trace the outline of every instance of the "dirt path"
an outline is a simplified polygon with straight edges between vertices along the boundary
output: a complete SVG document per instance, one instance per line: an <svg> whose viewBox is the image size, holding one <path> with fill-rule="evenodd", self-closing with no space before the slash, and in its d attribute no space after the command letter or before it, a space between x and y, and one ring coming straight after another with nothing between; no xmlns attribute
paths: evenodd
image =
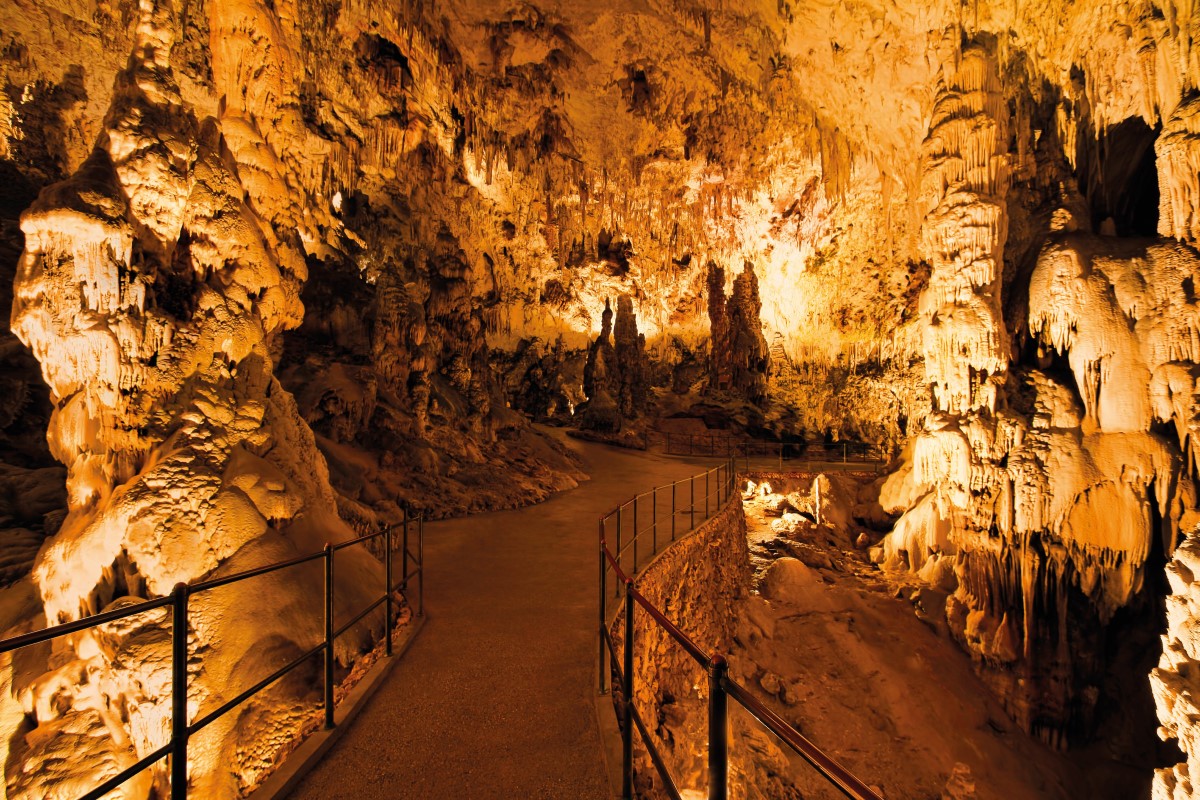
<svg viewBox="0 0 1200 800"><path fill-rule="evenodd" d="M351 798L466 800L473 798L585 798L593 800L609 797L594 709L597 554L598 515L637 492L694 474L708 462L621 451L610 447L566 440L582 457L592 479L537 506L427 524L425 544L427 621L420 635L343 737L291 795L296 800Z"/></svg>

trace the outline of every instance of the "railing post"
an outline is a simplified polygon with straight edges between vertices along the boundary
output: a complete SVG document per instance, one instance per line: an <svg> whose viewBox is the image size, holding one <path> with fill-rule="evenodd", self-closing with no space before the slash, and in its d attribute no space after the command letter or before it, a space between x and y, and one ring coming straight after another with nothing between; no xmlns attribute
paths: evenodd
<svg viewBox="0 0 1200 800"><path fill-rule="evenodd" d="M723 684L727 671L727 662L721 654L713 654L708 666L709 686L708 710L709 714L708 773L709 783L708 800L727 800L728 786L728 720L727 697Z"/></svg>
<svg viewBox="0 0 1200 800"><path fill-rule="evenodd" d="M659 487L655 487L653 490L652 499L652 540L653 554L657 556L657 492Z"/></svg>
<svg viewBox="0 0 1200 800"><path fill-rule="evenodd" d="M695 477L694 475L689 479L690 491L690 506L689 510L690 518L690 529L695 528L695 522L694 518L695 512Z"/></svg>
<svg viewBox="0 0 1200 800"><path fill-rule="evenodd" d="M324 709L324 727L331 730L334 726L334 646L334 563L333 559L334 551L331 544L327 543L324 548L325 581L324 590L325 612L324 677L323 681Z"/></svg>
<svg viewBox="0 0 1200 800"><path fill-rule="evenodd" d="M632 781L633 775L632 750L634 719L633 690L634 686L633 673L633 640L634 636L633 617L633 580L627 578L625 582L625 622L623 702L625 709L625 724L622 734L622 800L631 800L633 793Z"/></svg>
<svg viewBox="0 0 1200 800"><path fill-rule="evenodd" d="M184 800L187 795L187 764L188 742L187 696L188 690L187 661L187 649L188 585L182 582L175 585L172 595L172 663L171 776L171 800Z"/></svg>
<svg viewBox="0 0 1200 800"><path fill-rule="evenodd" d="M424 617L423 603L424 569L423 543L424 539L424 521L425 513L424 510L418 519L418 565L419 569L418 576L418 616Z"/></svg>
<svg viewBox="0 0 1200 800"><path fill-rule="evenodd" d="M705 508L704 519L707 519L709 515L710 482L711 470L705 471L705 490L704 494L705 504Z"/></svg>
<svg viewBox="0 0 1200 800"><path fill-rule="evenodd" d="M392 550L391 546L392 532L392 526L388 523L384 529L385 551L384 565L385 569L385 655L390 658L393 653L392 631L393 627L392 569Z"/></svg>
<svg viewBox="0 0 1200 800"><path fill-rule="evenodd" d="M671 486L671 539L674 543L676 535L676 501L677 485L678 481L674 481Z"/></svg>
<svg viewBox="0 0 1200 800"><path fill-rule="evenodd" d="M409 557L409 512L407 507L403 510L402 527L402 578L401 583L404 588L405 598L407 602L410 598L409 589L408 585L409 573L408 563Z"/></svg>
<svg viewBox="0 0 1200 800"><path fill-rule="evenodd" d="M636 494L633 499L633 565L632 574L636 574L638 567L638 546L640 534L638 515L638 497Z"/></svg>
<svg viewBox="0 0 1200 800"><path fill-rule="evenodd" d="M622 561L623 547L623 526L622 522L623 514L623 507L619 504L616 509L617 545L615 556L618 567L620 567Z"/></svg>
<svg viewBox="0 0 1200 800"><path fill-rule="evenodd" d="M605 527L605 519L603 515L599 520L599 637L599 695L607 695L608 679L608 665L606 659L606 642L604 633L606 625L606 590Z"/></svg>

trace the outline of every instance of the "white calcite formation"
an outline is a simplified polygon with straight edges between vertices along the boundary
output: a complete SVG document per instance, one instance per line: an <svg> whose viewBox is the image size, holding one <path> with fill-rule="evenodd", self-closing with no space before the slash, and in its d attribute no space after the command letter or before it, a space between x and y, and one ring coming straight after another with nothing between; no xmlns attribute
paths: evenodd
<svg viewBox="0 0 1200 800"><path fill-rule="evenodd" d="M929 207L922 229L922 249L931 264L930 280L921 297L920 309L924 322L923 348L927 375L938 409L957 415L979 408L994 409L996 385L1008 363L1007 333L1001 320L1000 287L1007 220L1004 202L1009 180L1007 107L994 58L978 45L963 51L957 69L945 76L934 108L930 131L922 150L922 196Z"/></svg>
<svg viewBox="0 0 1200 800"><path fill-rule="evenodd" d="M1196 502L1191 479L1196 364L1195 299L1191 289L1200 269L1200 258L1186 246L1166 242L1114 240L1079 234L1059 234L1043 250L1029 284L1029 326L1049 367L1055 353L1070 367L1066 375L1035 370L1026 373L1021 391L1034 399L1030 419L1004 410L991 417L939 414L916 441L911 456L911 473L897 473L884 495L885 506L910 508L884 546L885 556L914 570L923 570L929 558L955 557L959 585L947 611L968 647L993 665L1038 660L1046 633L1044 609L1056 609L1059 657L1032 672L1045 676L1087 657L1071 651L1066 624L1068 599L1076 592L1087 598L1102 621L1127 604L1143 585L1143 568L1156 539L1167 553L1176 545L1179 521ZM1173 436L1159 434L1159 423L1169 423ZM908 486L932 489L922 499ZM1012 703L1020 717L1024 699ZM1057 702L1048 696L1034 704Z"/></svg>
<svg viewBox="0 0 1200 800"><path fill-rule="evenodd" d="M1180 105L1164 122L1162 130L1155 144L1160 177L1159 231L1161 235L1195 243L1200 242L1200 99L1193 97Z"/></svg>
<svg viewBox="0 0 1200 800"><path fill-rule="evenodd" d="M882 498L885 507L909 509L882 548L886 560L915 571L925 571L928 559L955 558L958 585L947 612L964 643L990 665L1038 663L1029 675L1071 674L1089 655L1071 650L1066 606L1076 592L1087 600L1104 622L1142 590L1145 564L1153 546L1171 552L1178 538L1179 521L1196 503L1191 479L1197 340L1191 321L1198 309L1191 287L1198 276L1200 258L1187 246L1167 242L1117 240L1067 233L1057 235L1044 247L1030 280L1028 323L1048 368L1056 355L1070 368L1068 373L1033 369L1022 376L1019 392L1033 400L1029 418L1009 408L990 415L935 414L909 454L911 469L892 476ZM1011 708L1031 725L1034 709L1063 702L1061 698L1011 697ZM1160 423L1169 423L1172 436L1160 434Z"/></svg>
<svg viewBox="0 0 1200 800"><path fill-rule="evenodd" d="M272 375L274 341L301 318L296 288L305 275L301 244L293 225L274 225L250 206L256 197L289 195L284 176L268 157L253 121L237 117L199 122L179 94L168 59L172 29L165 9L144 4L129 67L120 74L97 146L73 177L46 190L22 218L26 244L16 280L12 327L41 362L55 408L48 435L53 454L67 466L68 513L60 531L40 552L32 573L49 625L170 593L175 583L230 573L305 554L353 535L339 518L323 461L293 399ZM170 726L171 614L160 611L56 640L51 648L13 660L11 686L29 722L7 745L20 766L8 774L12 797L75 797L163 744ZM319 563L195 595L189 617L189 711L194 720L320 641L322 602ZM286 681L194 738L190 761L192 791L203 796L234 796L257 782L314 712L312 687ZM371 602L383 580L378 562L362 552L346 551L338 564L337 606L347 612ZM369 643L369 628L380 629L377 616L342 638L337 651L343 664ZM124 796L142 796L164 777L159 766L130 782Z"/></svg>
<svg viewBox="0 0 1200 800"><path fill-rule="evenodd" d="M1163 638L1163 653L1158 666L1151 674L1151 685L1162 726L1158 732L1163 739L1176 739L1187 757L1187 761L1171 768L1158 770L1154 784L1154 800L1185 800L1194 796L1192 775L1200 775L1200 739L1196 721L1200 716L1197 699L1200 695L1196 665L1200 662L1200 640L1197 636L1197 621L1200 617L1200 589L1196 577L1200 569L1200 537L1194 529L1181 542L1166 569L1172 592L1167 599L1167 631Z"/></svg>

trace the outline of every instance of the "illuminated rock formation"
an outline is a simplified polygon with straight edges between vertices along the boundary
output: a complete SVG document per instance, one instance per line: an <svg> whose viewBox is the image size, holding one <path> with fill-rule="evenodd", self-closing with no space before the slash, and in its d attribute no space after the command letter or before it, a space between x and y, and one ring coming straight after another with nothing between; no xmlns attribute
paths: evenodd
<svg viewBox="0 0 1200 800"><path fill-rule="evenodd" d="M732 294L726 297L724 287L724 270L710 261L707 281L710 340L709 390L728 392L760 404L766 400L770 355L762 329L758 279L753 266L748 263L734 280Z"/></svg>
<svg viewBox="0 0 1200 800"><path fill-rule="evenodd" d="M1154 800L1181 800L1194 796L1192 777L1200 767L1200 743L1197 739L1196 677L1200 654L1195 635L1195 621L1200 614L1195 576L1200 567L1197 536L1193 530L1181 542L1167 568L1172 593L1167 599L1167 631L1163 638L1163 652L1158 667L1150 675L1159 718L1163 724L1158 733L1164 739L1177 739L1187 758L1185 763L1157 771L1154 784Z"/></svg>
<svg viewBox="0 0 1200 800"><path fill-rule="evenodd" d="M588 428L610 432L620 431L621 423L620 411L615 395L619 393L620 380L615 349L610 341L613 313L607 300L602 315L602 325L600 333L589 349L583 375L583 390L588 399L583 415L583 424Z"/></svg>
<svg viewBox="0 0 1200 800"><path fill-rule="evenodd" d="M272 341L301 317L295 284L304 274L296 233L283 237L251 207L236 175L256 170L264 191L285 192L281 177L262 162L240 164L212 120L201 125L181 99L168 62L171 26L165 9L144 6L134 53L119 79L97 148L74 176L44 192L22 220L26 242L17 277L12 327L40 360L56 407L48 436L55 456L67 466L68 514L59 532L39 553L33 575L50 624L169 593L175 583L247 568L309 552L351 534L337 516L323 460L291 397L272 376ZM41 677L23 680L19 695L34 726L10 746L25 766L8 777L11 796L74 796L163 744L170 718L170 615L155 614L57 640ZM303 568L291 576L275 575L195 597L188 657L198 665L188 691L193 714L201 714L319 640L320 594L302 586L316 574ZM254 784L312 712L308 690L285 684L195 739L190 778L194 791L224 797ZM350 553L339 568L341 607L360 606L370 599L364 587L380 569L370 557ZM343 661L365 645L373 619L346 638L338 648ZM144 773L129 790L144 793L157 773ZM81 752L72 736L96 743ZM228 126L248 137L253 128Z"/></svg>
<svg viewBox="0 0 1200 800"><path fill-rule="evenodd" d="M639 333L631 299L623 294L618 300L613 332L615 357L620 383L618 395L621 413L627 417L635 417L644 412L647 398L647 372L645 350L645 336Z"/></svg>
<svg viewBox="0 0 1200 800"><path fill-rule="evenodd" d="M951 414L963 414L971 410L995 407L995 386L1007 366L1007 334L1001 321L999 290L1006 233L1006 212L1004 201L1009 182L1007 111L994 57L977 45L963 50L957 70L945 76L934 107L930 132L922 148L922 198L929 207L922 229L922 249L932 266L929 282L921 297L926 371L938 409Z"/></svg>

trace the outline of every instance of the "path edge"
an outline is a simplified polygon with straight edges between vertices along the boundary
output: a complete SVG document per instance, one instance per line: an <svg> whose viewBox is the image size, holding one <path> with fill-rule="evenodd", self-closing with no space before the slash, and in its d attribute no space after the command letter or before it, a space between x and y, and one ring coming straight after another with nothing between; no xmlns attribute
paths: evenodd
<svg viewBox="0 0 1200 800"><path fill-rule="evenodd" d="M383 683L425 624L426 615L413 616L413 622L403 640L393 644L393 656L378 659L340 705L335 708L335 727L329 730L319 729L306 738L260 786L247 796L245 800L284 800L319 762L347 729L349 725Z"/></svg>
<svg viewBox="0 0 1200 800"><path fill-rule="evenodd" d="M622 771L621 749L622 745L621 733L614 712L611 692L601 695L597 693L594 698L594 707L600 740L600 749L609 787L609 799L617 800L621 797Z"/></svg>

